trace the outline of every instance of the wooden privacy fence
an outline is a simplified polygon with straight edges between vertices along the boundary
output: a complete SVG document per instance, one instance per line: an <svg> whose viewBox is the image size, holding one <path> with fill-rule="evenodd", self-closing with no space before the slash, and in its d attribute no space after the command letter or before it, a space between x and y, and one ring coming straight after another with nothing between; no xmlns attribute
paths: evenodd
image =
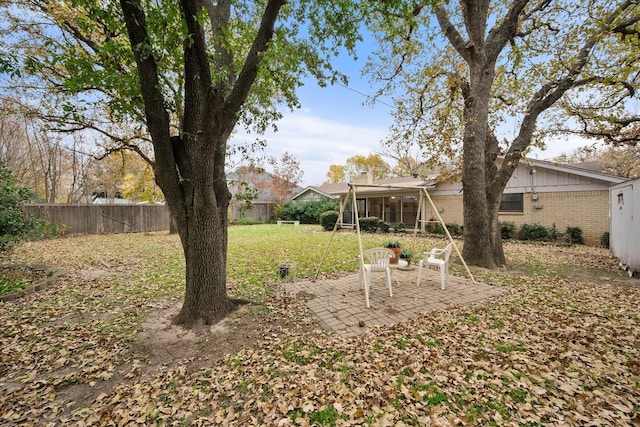
<svg viewBox="0 0 640 427"><path fill-rule="evenodd" d="M243 218L247 218L267 222L274 216L275 204L271 203L267 203L255 202L250 209L242 210L238 204L231 204L229 208L229 220L235 220Z"/></svg>
<svg viewBox="0 0 640 427"><path fill-rule="evenodd" d="M161 205L95 205L91 204L77 205L53 204L32 204L22 206L26 215L45 220L56 225L61 234L104 234L169 230L170 222L170 216L168 207Z"/></svg>

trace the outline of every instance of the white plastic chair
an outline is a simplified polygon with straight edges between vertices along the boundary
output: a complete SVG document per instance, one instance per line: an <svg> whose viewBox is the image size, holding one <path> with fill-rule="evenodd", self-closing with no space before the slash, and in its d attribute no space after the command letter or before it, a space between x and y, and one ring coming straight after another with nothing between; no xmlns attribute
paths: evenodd
<svg viewBox="0 0 640 427"><path fill-rule="evenodd" d="M420 284L422 270L426 265L427 269L431 265L439 267L440 275L441 289L445 289L448 273L448 266L449 260L453 247L453 243L449 243L444 249L435 248L428 252L424 252L424 258L419 263L417 286L421 285Z"/></svg>
<svg viewBox="0 0 640 427"><path fill-rule="evenodd" d="M387 248L372 248L363 252L361 265L364 270L365 282L364 286L365 292L366 307L369 308L369 298L371 282L371 272L384 272L385 274L390 297L392 297L391 271L389 265L390 259L394 257L394 252ZM363 272L360 269L360 284L362 285Z"/></svg>

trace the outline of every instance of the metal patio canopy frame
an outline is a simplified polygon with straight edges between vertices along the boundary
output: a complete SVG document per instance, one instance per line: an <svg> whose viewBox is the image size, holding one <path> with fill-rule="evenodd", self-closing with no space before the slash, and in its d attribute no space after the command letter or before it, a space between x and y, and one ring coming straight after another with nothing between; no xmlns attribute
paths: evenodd
<svg viewBox="0 0 640 427"><path fill-rule="evenodd" d="M365 184L348 183L349 189L345 198L341 205L340 211L333 229L332 233L313 280L315 282L319 276L320 270L326 258L332 241L347 204L351 201L353 202L356 230L358 238L360 271L363 283L365 283L365 278L362 240L356 199L357 187L380 188L392 189L419 190L420 197L418 205L418 213L414 228L414 243L417 236L418 228L422 213L423 200L426 198L433 209L449 240L452 244L466 271L474 284L476 283L474 278L448 229L436 207L428 193L427 188L420 186L404 186ZM370 309L370 304L367 292L365 292L366 307ZM348 200L351 195L352 200Z"/></svg>

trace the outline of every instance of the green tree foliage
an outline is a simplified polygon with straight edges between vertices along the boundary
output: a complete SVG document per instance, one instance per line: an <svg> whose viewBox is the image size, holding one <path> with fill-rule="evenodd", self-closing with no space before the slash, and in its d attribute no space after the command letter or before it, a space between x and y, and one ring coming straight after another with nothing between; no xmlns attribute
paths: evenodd
<svg viewBox="0 0 640 427"><path fill-rule="evenodd" d="M397 107L391 139L401 138L419 143L435 164L454 159L460 160L463 186L463 205L465 242L463 255L468 263L493 268L504 264L498 209L503 189L529 146L544 144L551 132L564 131L580 132L584 122L580 117L621 117L633 110L633 96L638 90L638 26L640 7L637 1L617 1L591 0L579 2L564 0L543 1L519 0L510 1L494 0L470 1L461 0L448 2L436 1L412 2L406 1L365 3L370 13L368 22L379 42L376 60L369 64L368 71L373 78L385 84L381 92L395 93ZM499 164L495 161L499 155L505 158ZM579 118L579 122L569 120L569 116Z"/></svg>
<svg viewBox="0 0 640 427"><path fill-rule="evenodd" d="M156 182L164 194L182 243L186 264L186 288L184 305L174 322L188 326L215 322L235 307L226 292L227 209L231 198L226 182L227 141L237 124L261 132L280 117L279 106L298 107L295 91L305 77L314 76L322 86L343 77L333 69L330 60L346 50L352 51L358 39L359 19L350 1L266 0L257 2L241 0L162 0L154 2L143 0L53 2L48 0L26 0L3 8L0 29L3 52L12 52L0 65L14 87L26 88L43 87L44 92L30 94L56 103L47 115L57 127L66 130L91 129L108 137L117 147L134 151L153 166Z"/></svg>
<svg viewBox="0 0 640 427"><path fill-rule="evenodd" d="M327 179L326 183L339 183L347 181L346 170L345 165L333 164L329 166L329 170L326 175L328 179Z"/></svg>
<svg viewBox="0 0 640 427"><path fill-rule="evenodd" d="M335 183L346 182L362 174L371 174L373 179L384 179L390 177L391 169L388 163L378 154L369 154L368 156L360 155L353 156L347 159L345 165L336 164L332 164L327 173L328 183Z"/></svg>
<svg viewBox="0 0 640 427"><path fill-rule="evenodd" d="M26 218L21 209L21 205L34 201L34 195L30 190L20 187L13 172L5 167L0 168L0 253L7 251L17 242L23 239L30 233L37 231L39 225L36 221Z"/></svg>
<svg viewBox="0 0 640 427"><path fill-rule="evenodd" d="M374 179L384 179L390 177L390 167L379 154L369 154L368 156L356 155L351 157L346 160L346 174L350 176L352 180L356 176L366 173L370 173Z"/></svg>

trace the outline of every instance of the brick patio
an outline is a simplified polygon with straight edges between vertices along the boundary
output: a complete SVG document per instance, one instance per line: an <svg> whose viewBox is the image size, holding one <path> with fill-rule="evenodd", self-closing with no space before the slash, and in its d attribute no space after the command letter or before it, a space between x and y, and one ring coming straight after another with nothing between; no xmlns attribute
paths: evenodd
<svg viewBox="0 0 640 427"><path fill-rule="evenodd" d="M374 273L372 279L373 283L370 298L370 310L365 307L364 289L359 282L359 275L355 273L336 279L320 279L315 282L310 281L289 283L285 283L285 290L289 294L305 300L307 307L315 313L323 327L344 337L351 337L363 334L371 327L389 325L393 324L450 306L475 303L503 294L505 290L499 287L478 282L474 284L470 279L449 275L446 290L440 289L439 275L437 271L424 271L420 287L416 287L418 267L414 265L407 269L394 271L393 298L389 296L383 273L378 274Z"/></svg>

